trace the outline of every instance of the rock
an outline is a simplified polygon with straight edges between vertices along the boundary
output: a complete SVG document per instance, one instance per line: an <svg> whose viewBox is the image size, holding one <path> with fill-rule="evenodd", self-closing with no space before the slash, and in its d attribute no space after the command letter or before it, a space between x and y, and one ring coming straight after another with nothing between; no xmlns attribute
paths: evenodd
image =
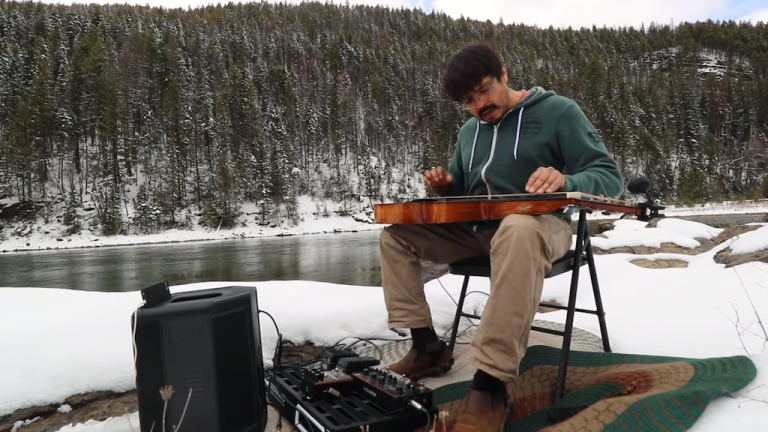
<svg viewBox="0 0 768 432"><path fill-rule="evenodd" d="M59 411L59 405L55 404L29 408L21 410L0 419L0 432L10 432L13 428L15 422L34 419L39 418L28 425L18 429L19 432L54 432L72 423L84 423L90 420L103 421L112 417L118 417L137 410L137 402L135 390L125 393L97 392L69 397L63 402L72 409ZM138 430L138 423L133 427Z"/></svg>
<svg viewBox="0 0 768 432"><path fill-rule="evenodd" d="M700 247L692 248L683 247L673 243L662 243L659 248L643 246L622 247L612 248L608 251L593 246L593 250L596 255L601 254L624 253L628 254L645 255L659 253L670 253L690 255L697 255L712 249L715 245L713 241L709 239L699 238L695 239L700 243Z"/></svg>
<svg viewBox="0 0 768 432"><path fill-rule="evenodd" d="M686 261L678 260L650 260L640 259L631 261L631 263L644 268L658 269L665 268L685 268L689 265Z"/></svg>
<svg viewBox="0 0 768 432"><path fill-rule="evenodd" d="M0 219L7 220L34 220L36 209L42 207L42 205L31 201L22 201L20 202L16 202L8 205L0 204Z"/></svg>
<svg viewBox="0 0 768 432"><path fill-rule="evenodd" d="M356 214L352 215L353 220L361 223L365 223L374 224L374 212L372 208L367 208L362 211Z"/></svg>
<svg viewBox="0 0 768 432"><path fill-rule="evenodd" d="M761 262L768 263L768 250L757 251L753 253L736 255L732 255L729 247L717 253L713 258L714 261L720 264L725 264L726 269L732 267L750 262Z"/></svg>
<svg viewBox="0 0 768 432"><path fill-rule="evenodd" d="M448 265L442 264L437 264L429 262L430 261L421 260L422 270L422 280L424 284L434 279L436 279L448 273Z"/></svg>
<svg viewBox="0 0 768 432"><path fill-rule="evenodd" d="M761 227L760 225L737 225L725 228L714 240L714 245L719 245L727 240L742 234L753 231Z"/></svg>
<svg viewBox="0 0 768 432"><path fill-rule="evenodd" d="M762 222L764 222L768 223L768 213L763 217Z"/></svg>
<svg viewBox="0 0 768 432"><path fill-rule="evenodd" d="M656 219L652 219L647 223L646 228L653 228L657 227L658 222L665 219L666 218L654 218Z"/></svg>
<svg viewBox="0 0 768 432"><path fill-rule="evenodd" d="M598 235L604 233L604 232L612 230L614 226L613 221L603 221L599 222L596 230L596 234Z"/></svg>

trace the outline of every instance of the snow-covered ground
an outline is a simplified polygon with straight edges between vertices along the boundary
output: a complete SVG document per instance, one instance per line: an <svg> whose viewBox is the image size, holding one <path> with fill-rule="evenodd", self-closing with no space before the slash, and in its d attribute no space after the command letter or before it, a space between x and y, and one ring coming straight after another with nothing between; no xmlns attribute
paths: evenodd
<svg viewBox="0 0 768 432"><path fill-rule="evenodd" d="M261 237L310 234L381 229L382 226L373 223L372 211L368 205L352 216L338 216L335 212L342 207L339 203L314 200L307 195L299 198L299 212L302 220L297 225L267 226L260 225L252 218L245 217L239 227L228 229L212 229L195 224L193 228L186 230L170 230L155 234L145 235L132 234L127 235L104 236L85 227L80 233L71 236L63 235L67 228L56 221L45 226L40 219L35 227L26 226L23 235L10 234L6 228L5 238L0 234L0 252L43 250L130 245ZM714 203L687 207L670 206L663 213L669 217L700 215L768 213L768 200L755 201ZM589 215L588 219L616 219L621 215L615 213L607 215L597 212ZM254 205L245 205L241 210L245 215L254 213L256 209ZM322 216L326 209L329 216Z"/></svg>
<svg viewBox="0 0 768 432"><path fill-rule="evenodd" d="M700 256L659 254L645 256L621 254L595 256L613 349L622 353L698 358L749 355L758 368L758 377L739 393L713 401L692 430L696 431L768 431L768 336L762 324L768 322L768 264L750 263L727 269L713 261L713 254L728 246L741 253L768 248L768 226L737 237ZM129 318L141 300L139 292L103 293L41 288L4 288L0 290L0 345L6 348L0 359L0 417L20 408L38 404L61 403L68 395L99 390L125 391L135 386ZM390 338L394 335L388 328L381 287L346 286L306 281L255 282L261 308L273 315L285 339L297 342L311 340L319 344L332 344L345 337ZM676 242L682 246L695 246L695 237L715 237L721 230L693 222L670 219L659 222L657 229L646 228L644 223L632 220L617 221L609 239L613 246L643 244L649 237L654 242ZM443 332L450 326L462 278L448 275L428 283L425 288L438 332ZM128 432L139 427L136 412L120 418L63 427L62 432ZM570 274L547 279L543 299L566 303ZM689 262L688 268L644 269L629 262L636 259L677 259ZM271 359L277 337L270 320L261 320L265 361ZM597 320L592 315L576 314L576 326L599 335ZM225 281L172 286L173 293L229 285ZM581 289L577 303L579 307L594 308L590 289ZM537 315L537 319L565 322L564 311ZM469 296L465 308L481 307L486 296ZM481 278L474 279L472 289L488 292L488 280ZM588 272L581 272L582 287L589 286ZM302 302L285 301L301 297Z"/></svg>
<svg viewBox="0 0 768 432"><path fill-rule="evenodd" d="M709 203L690 206L668 206L663 212L665 215L673 217L680 216L705 215L736 214L763 213L768 213L768 199L763 200L743 201L727 201L720 203Z"/></svg>

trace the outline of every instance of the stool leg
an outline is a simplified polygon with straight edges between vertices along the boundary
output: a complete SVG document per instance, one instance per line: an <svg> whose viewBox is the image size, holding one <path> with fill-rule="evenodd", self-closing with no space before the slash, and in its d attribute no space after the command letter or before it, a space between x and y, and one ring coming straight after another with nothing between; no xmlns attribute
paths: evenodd
<svg viewBox="0 0 768 432"><path fill-rule="evenodd" d="M589 270L596 305L596 309L598 318L604 350L606 352L611 352L610 343L605 318L605 314L602 302L599 286L591 243L588 237L585 241L586 245L586 258Z"/></svg>
<svg viewBox="0 0 768 432"><path fill-rule="evenodd" d="M573 271L566 319L563 337L563 340L558 368L558 372L555 395L555 402L564 396L567 369L569 360L571 341L574 321L576 297L579 274L579 266L576 265Z"/></svg>
<svg viewBox="0 0 768 432"><path fill-rule="evenodd" d="M584 242L584 233L588 232L587 228L586 211L581 209L578 225L574 251L574 257L566 320L558 369L554 400L556 402L564 396L568 363L575 313L577 292L579 280L579 271L582 263Z"/></svg>
<svg viewBox="0 0 768 432"><path fill-rule="evenodd" d="M466 275L464 279L461 292L457 303L457 307L455 316L452 328L451 337L448 346L449 350L453 351L457 334L459 322L462 315L463 306L466 293L470 276Z"/></svg>

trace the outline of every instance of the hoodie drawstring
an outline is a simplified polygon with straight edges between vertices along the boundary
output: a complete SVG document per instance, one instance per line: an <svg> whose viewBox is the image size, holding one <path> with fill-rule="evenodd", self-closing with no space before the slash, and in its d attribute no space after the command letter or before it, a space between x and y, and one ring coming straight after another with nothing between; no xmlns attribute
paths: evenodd
<svg viewBox="0 0 768 432"><path fill-rule="evenodd" d="M481 121L477 121L477 126L474 138L473 143L470 161L469 164L469 170L467 171L471 171L473 165L473 161L475 152L476 144L479 132L480 122Z"/></svg>
<svg viewBox="0 0 768 432"><path fill-rule="evenodd" d="M517 151L519 142L522 120L523 112L525 107L521 107L519 112L515 143L514 148L514 159L517 160ZM477 138L478 138L481 121L478 120L476 130L474 137L468 171L472 170L474 157L476 149Z"/></svg>
<svg viewBox="0 0 768 432"><path fill-rule="evenodd" d="M522 120L523 113L524 107L521 107L520 109L517 128L515 144L514 149L514 158L516 161L517 157L517 151L518 147L521 128ZM474 144L473 147L474 149Z"/></svg>

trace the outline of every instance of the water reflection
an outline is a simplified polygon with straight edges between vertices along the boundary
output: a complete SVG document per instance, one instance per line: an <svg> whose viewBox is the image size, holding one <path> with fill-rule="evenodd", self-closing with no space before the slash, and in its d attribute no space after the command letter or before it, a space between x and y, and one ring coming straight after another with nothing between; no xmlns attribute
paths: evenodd
<svg viewBox="0 0 768 432"><path fill-rule="evenodd" d="M132 291L161 280L167 280L172 284L217 281L308 280L336 283L375 286L380 284L380 271L377 248L379 231L367 231L356 233L347 233L173 244L16 253L0 255L0 287L45 287L97 291Z"/></svg>

